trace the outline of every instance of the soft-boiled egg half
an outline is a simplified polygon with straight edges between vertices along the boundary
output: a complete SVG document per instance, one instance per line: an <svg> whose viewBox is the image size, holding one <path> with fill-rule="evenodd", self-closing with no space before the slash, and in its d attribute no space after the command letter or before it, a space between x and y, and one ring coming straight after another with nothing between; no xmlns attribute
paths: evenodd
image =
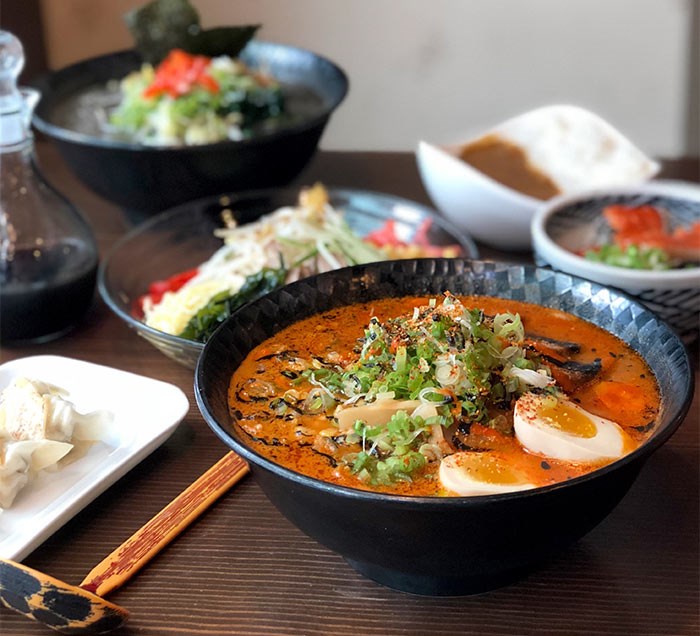
<svg viewBox="0 0 700 636"><path fill-rule="evenodd" d="M544 394L526 393L517 400L514 410L514 428L517 439L530 452L561 460L591 462L621 457L628 451L631 441L625 432L616 423L590 413L578 405L562 396Z"/></svg>
<svg viewBox="0 0 700 636"><path fill-rule="evenodd" d="M463 451L452 454L442 460L439 469L439 476L441 484L445 489L462 496L500 494L536 488L520 471L510 466L507 460L492 452Z"/></svg>

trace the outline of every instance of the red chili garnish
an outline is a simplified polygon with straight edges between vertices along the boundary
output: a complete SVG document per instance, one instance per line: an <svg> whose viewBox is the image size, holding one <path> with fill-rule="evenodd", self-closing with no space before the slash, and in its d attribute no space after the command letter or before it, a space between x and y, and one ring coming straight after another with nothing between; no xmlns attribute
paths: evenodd
<svg viewBox="0 0 700 636"><path fill-rule="evenodd" d="M176 98L187 93L195 86L200 86L213 93L219 92L219 84L207 72L211 59L202 55L193 55L181 49L173 49L157 68L154 80L143 92L143 96L147 98L158 97L166 93L172 97Z"/></svg>
<svg viewBox="0 0 700 636"><path fill-rule="evenodd" d="M397 336L395 337L394 337L390 343L389 349L391 353L395 354L397 352L398 348L401 344L401 339Z"/></svg>

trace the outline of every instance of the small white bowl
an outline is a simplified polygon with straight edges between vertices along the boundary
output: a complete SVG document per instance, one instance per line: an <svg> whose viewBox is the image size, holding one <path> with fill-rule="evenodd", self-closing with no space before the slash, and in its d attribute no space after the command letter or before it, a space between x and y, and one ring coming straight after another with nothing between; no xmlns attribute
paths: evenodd
<svg viewBox="0 0 700 636"><path fill-rule="evenodd" d="M605 223L601 218L604 207L616 204L637 206L646 204L665 209L669 213L671 226L686 225L700 220L700 186L678 181L654 181L633 187L598 189L555 198L541 207L534 216L531 231L536 263L605 285L615 287L635 297L666 321L688 342L697 337L700 326L700 266L662 271L636 270L591 261L575 253L593 245L599 229Z"/></svg>
<svg viewBox="0 0 700 636"><path fill-rule="evenodd" d="M579 107L566 105L553 105L536 109L508 120L480 135L455 144L436 145L420 140L417 150L417 161L422 181L435 206L460 229L467 231L479 241L505 250L522 250L531 248L530 227L534 214L544 202L502 184L471 166L460 158L460 149L486 136L495 135L522 148L533 166L555 183L563 195L592 188L636 184L652 178L658 173L660 166L646 156L616 129L596 115Z"/></svg>

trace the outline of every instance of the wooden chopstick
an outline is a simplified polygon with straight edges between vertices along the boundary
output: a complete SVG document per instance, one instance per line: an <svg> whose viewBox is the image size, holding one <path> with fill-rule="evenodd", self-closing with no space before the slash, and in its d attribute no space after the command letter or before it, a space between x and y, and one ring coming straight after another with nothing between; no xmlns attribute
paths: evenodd
<svg viewBox="0 0 700 636"><path fill-rule="evenodd" d="M92 569L79 586L100 596L104 596L120 586L147 563L163 548L167 545L229 489L248 473L249 469L245 461L233 452L229 452L151 519L135 533Z"/></svg>

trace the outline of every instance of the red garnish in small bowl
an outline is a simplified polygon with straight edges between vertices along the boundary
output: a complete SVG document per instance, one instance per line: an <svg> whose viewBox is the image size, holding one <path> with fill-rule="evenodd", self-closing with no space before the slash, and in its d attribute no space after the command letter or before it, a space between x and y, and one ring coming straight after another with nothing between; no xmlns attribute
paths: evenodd
<svg viewBox="0 0 700 636"><path fill-rule="evenodd" d="M143 92L143 96L149 98L159 97L163 94L167 94L174 98L184 95L191 91L195 86L199 86L213 93L219 92L219 86L215 79L208 74L208 69L211 63L211 58L201 55L193 55L181 49L173 49L157 68L154 80Z"/></svg>
<svg viewBox="0 0 700 636"><path fill-rule="evenodd" d="M680 227L673 230L669 228L665 211L651 205L629 206L619 204L609 206L604 209L603 214L614 233L614 242L623 249L633 245L648 248L659 248L667 252L671 258L694 261L700 260L700 222L696 222L688 227Z"/></svg>

